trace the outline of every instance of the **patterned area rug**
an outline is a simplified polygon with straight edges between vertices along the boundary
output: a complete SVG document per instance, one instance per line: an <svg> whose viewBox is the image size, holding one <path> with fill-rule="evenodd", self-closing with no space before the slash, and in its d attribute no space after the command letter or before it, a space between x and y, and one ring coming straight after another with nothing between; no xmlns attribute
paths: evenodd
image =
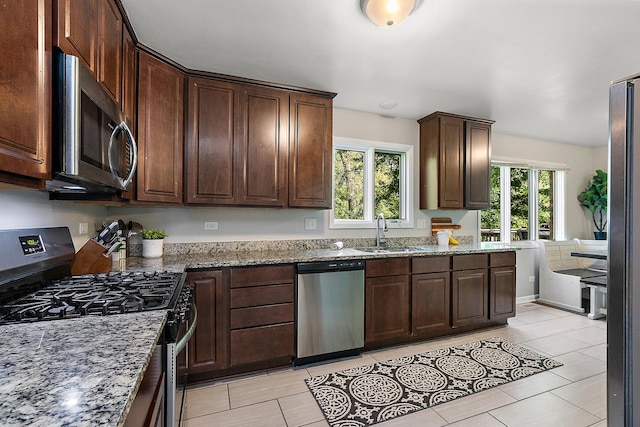
<svg viewBox="0 0 640 427"><path fill-rule="evenodd" d="M445 349L436 350L306 379L307 385L321 408L328 423L333 427L360 427L374 424L430 407L557 367L563 364L500 338L491 338Z"/></svg>

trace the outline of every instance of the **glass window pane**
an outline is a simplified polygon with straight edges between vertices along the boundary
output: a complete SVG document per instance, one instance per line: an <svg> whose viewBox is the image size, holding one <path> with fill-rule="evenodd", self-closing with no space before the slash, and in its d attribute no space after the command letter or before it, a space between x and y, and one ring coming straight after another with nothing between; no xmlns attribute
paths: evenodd
<svg viewBox="0 0 640 427"><path fill-rule="evenodd" d="M364 220L364 161L365 153L361 151L336 149L335 154L334 187L334 215L335 219L349 219Z"/></svg>
<svg viewBox="0 0 640 427"><path fill-rule="evenodd" d="M375 186L375 196L374 217L381 213L388 219L402 219L400 190L401 172L401 165L402 155L397 153L375 152L375 174L374 178Z"/></svg>
<svg viewBox="0 0 640 427"><path fill-rule="evenodd" d="M521 168L511 168L511 240L529 240L529 169Z"/></svg>
<svg viewBox="0 0 640 427"><path fill-rule="evenodd" d="M500 209L501 205L500 178L500 167L493 166L491 167L490 194L490 209L481 211L481 241L500 241L501 217L501 213Z"/></svg>
<svg viewBox="0 0 640 427"><path fill-rule="evenodd" d="M553 180L555 172L546 170L540 170L538 173L538 217L539 231L538 238L552 240L554 239L553 230L553 203L554 197L553 192L554 184Z"/></svg>

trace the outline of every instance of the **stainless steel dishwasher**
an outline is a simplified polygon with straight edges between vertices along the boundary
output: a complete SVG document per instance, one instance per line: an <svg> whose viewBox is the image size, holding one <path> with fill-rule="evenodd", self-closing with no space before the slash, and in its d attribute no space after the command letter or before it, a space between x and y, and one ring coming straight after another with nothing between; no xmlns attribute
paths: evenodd
<svg viewBox="0 0 640 427"><path fill-rule="evenodd" d="M340 261L301 263L297 264L297 290L296 294L297 322L297 350L294 364L299 365L330 358L358 354L364 346L364 268L365 264L363 260L346 260Z"/></svg>

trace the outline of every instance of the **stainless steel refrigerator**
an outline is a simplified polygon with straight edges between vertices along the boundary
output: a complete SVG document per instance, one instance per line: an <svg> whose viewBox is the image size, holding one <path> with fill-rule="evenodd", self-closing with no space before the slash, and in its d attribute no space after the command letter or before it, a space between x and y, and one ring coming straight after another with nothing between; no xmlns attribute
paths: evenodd
<svg viewBox="0 0 640 427"><path fill-rule="evenodd" d="M609 191L609 217L608 298L607 321L608 339L607 362L608 426L640 426L640 74L613 83L610 88Z"/></svg>

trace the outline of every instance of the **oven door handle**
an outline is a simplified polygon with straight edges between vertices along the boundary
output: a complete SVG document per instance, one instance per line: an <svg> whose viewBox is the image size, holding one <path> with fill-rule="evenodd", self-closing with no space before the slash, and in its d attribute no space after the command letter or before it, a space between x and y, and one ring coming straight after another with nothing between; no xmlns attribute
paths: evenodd
<svg viewBox="0 0 640 427"><path fill-rule="evenodd" d="M115 127L110 137L108 148L108 159L111 172L121 186L124 191L128 185L132 180L137 167L138 158L137 153L137 145L132 133L124 120L119 125ZM129 144L131 147L130 156L131 168L126 179L123 180L114 170L112 156L112 149L114 145L114 140L122 130L126 133Z"/></svg>
<svg viewBox="0 0 640 427"><path fill-rule="evenodd" d="M193 314L193 318L189 328L183 337L177 342L176 347L176 355L180 353L183 350L187 343L194 333L196 328L197 322L197 310L195 304L191 304L191 310Z"/></svg>

